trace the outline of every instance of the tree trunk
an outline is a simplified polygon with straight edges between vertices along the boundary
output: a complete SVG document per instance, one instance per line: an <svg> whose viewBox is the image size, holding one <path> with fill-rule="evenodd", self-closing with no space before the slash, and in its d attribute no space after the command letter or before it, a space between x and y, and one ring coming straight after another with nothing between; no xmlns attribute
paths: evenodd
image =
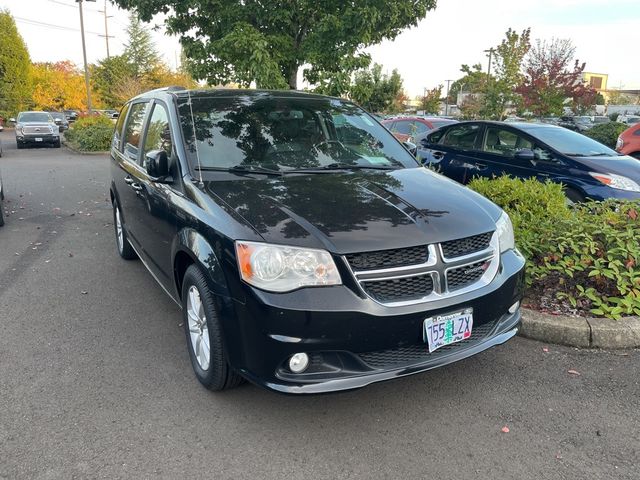
<svg viewBox="0 0 640 480"><path fill-rule="evenodd" d="M293 65L291 65L288 70L288 75L287 82L288 80L289 89L293 90L297 90L297 84L298 70L299 68L297 64Z"/></svg>

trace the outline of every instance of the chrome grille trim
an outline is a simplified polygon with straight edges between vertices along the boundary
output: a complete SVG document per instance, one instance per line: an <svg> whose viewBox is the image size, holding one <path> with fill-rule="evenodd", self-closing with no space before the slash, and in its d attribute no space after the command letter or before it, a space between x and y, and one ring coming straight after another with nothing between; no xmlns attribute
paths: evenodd
<svg viewBox="0 0 640 480"><path fill-rule="evenodd" d="M444 258L440 244L428 244L429 260L424 264L363 271L353 270L346 257L343 255L343 260L354 277L361 292L376 303L389 307L404 306L430 302L460 295L479 289L489 284L495 277L498 271L500 263L499 242L497 232L493 232L488 249L451 259ZM383 281L425 275L431 275L433 283L433 290L423 297L416 299L382 302L377 299L367 291L367 284L378 281ZM447 288L447 276L449 271L488 261L489 265L482 276L468 285L451 289Z"/></svg>

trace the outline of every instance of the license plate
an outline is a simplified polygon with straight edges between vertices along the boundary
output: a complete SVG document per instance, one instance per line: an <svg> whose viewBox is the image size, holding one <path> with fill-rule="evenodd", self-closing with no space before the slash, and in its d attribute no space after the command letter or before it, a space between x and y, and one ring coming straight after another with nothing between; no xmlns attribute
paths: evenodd
<svg viewBox="0 0 640 480"><path fill-rule="evenodd" d="M424 329L423 336L427 344L430 353L444 346L461 341L470 337L473 325L473 310L469 308L462 311L449 314L440 315L435 317L427 318L424 322Z"/></svg>
<svg viewBox="0 0 640 480"><path fill-rule="evenodd" d="M44 140L41 138L35 138L35 141L37 142L41 142Z"/></svg>

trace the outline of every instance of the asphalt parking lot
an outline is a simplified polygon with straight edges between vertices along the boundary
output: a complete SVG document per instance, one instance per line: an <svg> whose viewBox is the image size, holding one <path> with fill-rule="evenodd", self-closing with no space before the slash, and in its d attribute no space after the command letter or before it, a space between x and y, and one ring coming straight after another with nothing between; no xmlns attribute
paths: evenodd
<svg viewBox="0 0 640 480"><path fill-rule="evenodd" d="M178 310L139 262L124 262L116 254L108 193L109 167L106 155L81 156L63 149L16 150L11 131L0 133L5 151L0 166L6 192L6 225L0 229L0 479L125 478L302 478L577 479L640 479L640 352L581 351L517 338L507 344L445 368L348 393L309 397L287 397L248 385L216 395L200 387L191 371Z"/></svg>

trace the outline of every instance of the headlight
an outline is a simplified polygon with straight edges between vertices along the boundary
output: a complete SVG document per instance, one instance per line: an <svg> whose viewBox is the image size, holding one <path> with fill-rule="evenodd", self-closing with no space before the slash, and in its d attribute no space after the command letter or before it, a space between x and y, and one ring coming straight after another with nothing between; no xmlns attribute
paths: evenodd
<svg viewBox="0 0 640 480"><path fill-rule="evenodd" d="M337 285L341 284L341 279L331 255L323 250L301 248L253 242L236 241L236 251L241 278L248 283L264 290L275 292L285 292L308 286L318 286Z"/></svg>
<svg viewBox="0 0 640 480"><path fill-rule="evenodd" d="M640 192L640 185L631 179L620 175L609 173L610 174L605 174L594 172L588 173L595 179L603 184L616 189L627 191Z"/></svg>
<svg viewBox="0 0 640 480"><path fill-rule="evenodd" d="M616 143L615 149L617 150L621 149L624 145L624 141L623 141L622 137L618 136Z"/></svg>
<svg viewBox="0 0 640 480"><path fill-rule="evenodd" d="M507 213L503 212L501 216L496 223L496 230L498 234L499 243L500 249L500 254L508 250L515 248L515 244L513 228L512 223Z"/></svg>

